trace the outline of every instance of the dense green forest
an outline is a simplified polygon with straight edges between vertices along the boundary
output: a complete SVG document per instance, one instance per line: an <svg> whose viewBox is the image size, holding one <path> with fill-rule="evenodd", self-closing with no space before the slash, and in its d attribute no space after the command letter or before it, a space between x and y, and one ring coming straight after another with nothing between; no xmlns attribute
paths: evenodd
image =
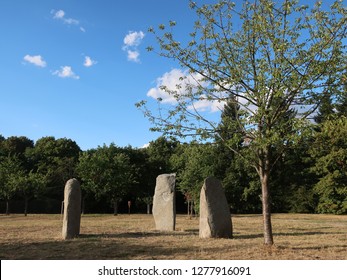
<svg viewBox="0 0 347 280"><path fill-rule="evenodd" d="M82 211L87 213L128 212L127 201L132 200L132 211L145 213L149 209L154 191L156 176L165 173L177 173L178 207L179 212L185 212L188 204L193 205L198 211L199 193L204 179L208 176L215 176L222 181L232 213L261 213L261 187L255 170L241 157L235 157L219 138L202 143L194 142L182 143L175 139L161 137L151 143L147 148L119 147L114 144L100 146L83 152L75 141L65 138L43 137L35 142L24 136L14 136L6 138L0 136L0 212L5 213L60 213L65 182L72 177L78 178L82 183L83 203ZM271 176L271 206L273 212L318 213L347 214L347 97L332 101L327 95L313 118L310 131L300 138L300 143L288 143L288 147L277 161ZM233 102L228 102L223 111L218 129L224 139L232 139L236 145L232 148L248 150L248 142L235 132L231 133L233 125L242 114Z"/></svg>

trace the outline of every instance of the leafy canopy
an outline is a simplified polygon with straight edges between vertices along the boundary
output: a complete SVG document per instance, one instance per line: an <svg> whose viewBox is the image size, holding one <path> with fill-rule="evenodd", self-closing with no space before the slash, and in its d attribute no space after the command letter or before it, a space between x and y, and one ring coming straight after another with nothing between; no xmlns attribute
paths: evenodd
<svg viewBox="0 0 347 280"><path fill-rule="evenodd" d="M158 97L159 110L152 111L145 100L137 104L153 124L152 130L181 137L195 136L201 139L211 138L218 134L217 125L207 114L199 109L201 102L220 104L219 109L231 98L235 99L242 112L237 129L250 144L250 148L254 151L254 162L257 169L261 150L272 145L283 148L303 135L303 128L309 124L308 120L317 108L324 95L333 89L336 96L341 93L346 76L346 42L347 12L341 1L334 2L328 11L324 9L321 2L317 2L313 7L302 6L295 0L274 1L266 0L244 1L241 7L230 1L220 1L216 4L199 6L194 2L190 2L190 6L196 13L197 19L188 39L179 40L174 35L175 21L169 21L169 28L161 24L158 29L150 28L151 32L156 36L159 48L149 47L149 51L156 51L159 55L178 61L183 68L190 70L180 78L180 82L173 88L163 85L161 90L176 101L169 104L164 102L162 97Z"/></svg>

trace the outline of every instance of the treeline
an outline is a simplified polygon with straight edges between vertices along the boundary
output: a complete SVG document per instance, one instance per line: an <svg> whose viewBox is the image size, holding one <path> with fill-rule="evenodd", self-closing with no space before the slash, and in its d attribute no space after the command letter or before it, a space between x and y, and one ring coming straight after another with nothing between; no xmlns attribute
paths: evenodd
<svg viewBox="0 0 347 280"><path fill-rule="evenodd" d="M119 207L121 212L128 211L128 201L132 202L132 211L141 212L149 211L154 191L156 176L165 173L177 173L178 209L184 212L187 205L194 206L198 210L199 195L203 180L209 176L215 176L222 181L232 213L261 213L261 188L257 173L247 162L247 158L237 157L226 144L229 138L233 144L233 149L248 149L247 139L242 139L233 128L234 123L241 114L231 101L225 107L218 129L224 141L217 139L203 144L195 142L181 143L173 139L159 138L151 143L147 148L119 147L114 144L101 146L83 152L75 141L65 138L43 137L35 142L24 136L0 137L0 211L4 213L60 213L65 181L74 177L81 181L83 197L83 212L91 213L112 211L117 215ZM327 98L320 106L309 131L301 138L300 143L289 143L271 172L271 206L273 212L319 213L347 214L347 98L337 103Z"/></svg>
<svg viewBox="0 0 347 280"><path fill-rule="evenodd" d="M154 191L156 177L161 173L173 172L169 163L175 148L176 143L161 138L151 143L150 148L142 149L127 147L119 147L114 144L100 146L83 152L75 141L65 138L43 137L35 142L24 136L14 136L6 138L0 136L0 212L7 213L60 213L65 183L69 178L77 178L82 182L83 206L83 212L117 212L119 204L123 206L122 210L127 212L127 202L132 200L132 211L146 211L150 205Z"/></svg>

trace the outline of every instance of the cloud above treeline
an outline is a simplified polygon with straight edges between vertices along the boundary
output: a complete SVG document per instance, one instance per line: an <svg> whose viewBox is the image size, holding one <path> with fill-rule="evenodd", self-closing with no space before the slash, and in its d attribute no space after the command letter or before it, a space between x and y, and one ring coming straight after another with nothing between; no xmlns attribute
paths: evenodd
<svg viewBox="0 0 347 280"><path fill-rule="evenodd" d="M140 55L138 48L140 45L146 34L142 31L129 31L127 35L124 37L123 42L124 43L123 48L122 46L123 51L127 52L127 56L128 60L134 62L139 63L140 61L139 57Z"/></svg>
<svg viewBox="0 0 347 280"><path fill-rule="evenodd" d="M160 101L161 103L166 104L173 105L177 104L177 98L183 98L188 100L186 96L189 95L189 91L191 90L194 92L196 88L201 87L208 87L209 83L204 80L202 75L197 73L189 73L189 71L175 68L170 71L165 73L160 77L157 78L155 82L155 87L153 87L147 92L147 96ZM191 105L186 106L188 110L196 110L202 112L218 112L223 110L225 102L221 100L223 100L223 92L221 92L221 97L220 99L216 97L212 99L207 97L208 96L200 93L199 100L190 100ZM176 97L171 93L168 92L175 92Z"/></svg>
<svg viewBox="0 0 347 280"><path fill-rule="evenodd" d="M90 67L98 63L96 62L98 61L96 61L90 58L92 57L88 56L85 56L84 64L82 64L86 67Z"/></svg>
<svg viewBox="0 0 347 280"><path fill-rule="evenodd" d="M46 67L47 65L46 60L45 62L41 55L33 55L33 56L28 54L26 55L25 55L23 59L25 60L23 61L36 65L34 66L42 67Z"/></svg>
<svg viewBox="0 0 347 280"><path fill-rule="evenodd" d="M71 66L61 66L60 70L57 70L52 73L52 74L57 76L61 78L66 78L79 79L80 77L74 73Z"/></svg>
<svg viewBox="0 0 347 280"><path fill-rule="evenodd" d="M63 22L64 24L71 25L79 26L81 31L85 33L85 29L80 25L80 21L74 18L67 17L65 11L61 10L51 10L51 14L53 19ZM52 70L50 71L52 75L62 78L69 78L77 80L81 77L75 73L70 65L66 65L64 66L60 66L60 69L56 70ZM29 63L38 67L43 68L47 66L47 62L43 58L41 55L34 55L26 54L23 58L23 64ZM84 57L83 66L89 68L96 64L98 62L90 57L90 56L82 54ZM137 46L140 42L138 41L141 36L141 33L139 38L133 38L129 37L127 43L131 46Z"/></svg>
<svg viewBox="0 0 347 280"><path fill-rule="evenodd" d="M60 10L56 11L57 10L52 10L51 13L53 15L53 19L58 20L64 23L65 24L70 25L74 25L79 26L80 31L85 32L86 32L85 28L81 26L80 25L80 21L76 19L68 17L66 17L66 14L64 10Z"/></svg>
<svg viewBox="0 0 347 280"><path fill-rule="evenodd" d="M51 71L52 74L61 78L71 78L77 80L81 78L73 71L71 66L61 66L59 70ZM41 55L30 55L28 54L23 57L24 63L29 63L35 65L35 66L43 68L47 66L47 62L45 61ZM90 56L85 56L84 60L83 65L84 66L88 68L93 66L93 65L97 64L97 61L93 60Z"/></svg>

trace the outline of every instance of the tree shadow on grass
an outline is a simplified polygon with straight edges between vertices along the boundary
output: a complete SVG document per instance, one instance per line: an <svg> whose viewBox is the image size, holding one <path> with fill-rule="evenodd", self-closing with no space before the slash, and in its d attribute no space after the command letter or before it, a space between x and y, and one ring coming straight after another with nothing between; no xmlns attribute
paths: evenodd
<svg viewBox="0 0 347 280"><path fill-rule="evenodd" d="M302 231L304 232L299 232L279 233L274 233L274 236L303 236L316 235L320 235L324 236L329 235L343 235L346 233L338 232L331 232L313 231L308 231L306 232Z"/></svg>
<svg viewBox="0 0 347 280"><path fill-rule="evenodd" d="M347 247L347 245L334 245L326 246L322 245L320 246L316 245L318 246L311 246L295 247L291 247L292 250L320 250L328 248L332 249L332 248L336 249L340 249L345 250Z"/></svg>
<svg viewBox="0 0 347 280"><path fill-rule="evenodd" d="M279 236L301 236L320 235L324 236L329 235L343 235L346 233L338 232L322 232L317 231L317 232L313 231L309 231L303 232L305 231L301 232L293 232L283 233L285 232L277 233L273 233L274 237ZM263 234L235 234L234 232L234 238L237 239L249 239L262 238L263 236Z"/></svg>
<svg viewBox="0 0 347 280"><path fill-rule="evenodd" d="M189 260L189 254L194 248L194 246L171 246L165 243L166 238L177 237L194 236L194 231L169 231L165 232L157 231L151 231L145 232L137 231L135 232L120 233L80 234L77 238L66 240L56 240L40 242L26 242L26 241L7 244L0 244L0 259L57 259L55 260L66 259L70 260L79 259L85 260L114 259L172 259L174 255L186 256Z"/></svg>
<svg viewBox="0 0 347 280"><path fill-rule="evenodd" d="M234 233L233 238L236 239L254 239L263 237L263 234L251 234L241 235L243 234L239 235Z"/></svg>

